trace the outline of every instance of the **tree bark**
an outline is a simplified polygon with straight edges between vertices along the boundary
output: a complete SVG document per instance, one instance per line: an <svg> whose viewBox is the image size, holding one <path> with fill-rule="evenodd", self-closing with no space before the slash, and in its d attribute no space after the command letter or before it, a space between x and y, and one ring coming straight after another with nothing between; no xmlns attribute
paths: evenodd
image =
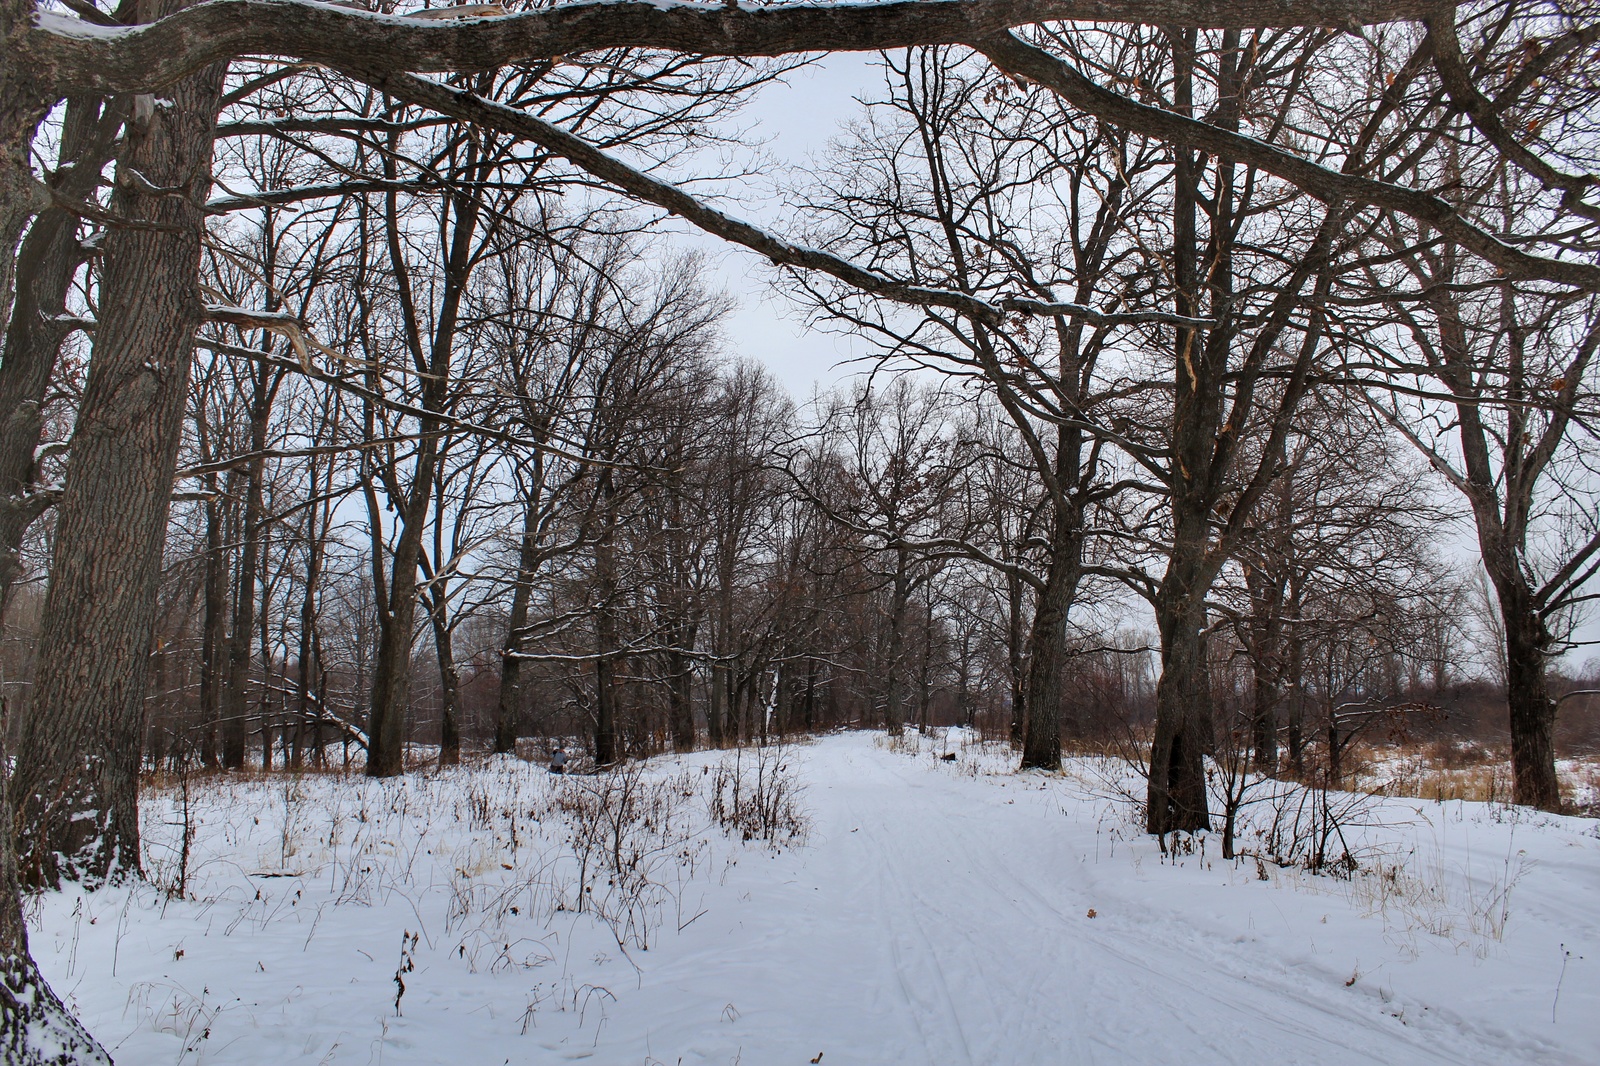
<svg viewBox="0 0 1600 1066"><path fill-rule="evenodd" d="M1556 772L1553 740L1557 706L1549 693L1546 670L1551 638L1542 620L1529 604L1531 598L1518 580L1497 581L1506 641L1506 680L1512 755L1514 802L1549 811L1561 810L1559 779Z"/></svg>
<svg viewBox="0 0 1600 1066"><path fill-rule="evenodd" d="M106 238L99 325L58 511L58 522L34 688L23 718L13 796L22 876L28 884L57 884L63 875L98 884L119 871L139 870L137 776L143 729L143 691L177 449L181 440L194 333L202 314L196 279L215 125L224 70L220 65L183 80L160 103L147 99L135 106L118 171L115 213L162 228L115 228ZM181 194L148 194L135 185L134 173L151 187L181 190ZM149 8L152 18L177 7L162 0Z"/></svg>
<svg viewBox="0 0 1600 1066"><path fill-rule="evenodd" d="M74 326L66 322L66 301L74 278L87 253L77 239L79 219L61 207L48 207L35 218L15 257L16 286L0 364L0 618L4 612L13 584L20 575L20 551L26 529L44 509L49 496L37 494L37 451L42 437L44 400L63 345ZM64 196L78 201L90 196L110 155L122 109L103 106L97 97L70 98L63 119L59 166L50 182Z"/></svg>
<svg viewBox="0 0 1600 1066"><path fill-rule="evenodd" d="M520 657L524 644L523 632L528 623L531 602L533 572L538 559L538 519L534 502L530 499L524 502L524 520L516 578L502 652L500 687L497 704L493 749L496 754L514 754L522 706L522 662ZM536 477L532 482L537 487L542 479Z"/></svg>
<svg viewBox="0 0 1600 1066"><path fill-rule="evenodd" d="M110 1066L110 1057L59 1000L30 957L26 923L21 906L14 841L9 831L0 831L0 1059L12 1066ZM12 820L4 750L0 744L0 827L10 827Z"/></svg>
<svg viewBox="0 0 1600 1066"><path fill-rule="evenodd" d="M247 714L252 647L256 634L256 582L260 566L263 532L265 457L268 426L275 384L269 381L270 369L264 366L254 368L249 453L255 457L247 465L244 475L245 504L241 527L241 551L235 586L233 620L227 644L227 677L222 707L223 766L229 769L243 769L246 760ZM270 768L270 748L264 739L265 768Z"/></svg>

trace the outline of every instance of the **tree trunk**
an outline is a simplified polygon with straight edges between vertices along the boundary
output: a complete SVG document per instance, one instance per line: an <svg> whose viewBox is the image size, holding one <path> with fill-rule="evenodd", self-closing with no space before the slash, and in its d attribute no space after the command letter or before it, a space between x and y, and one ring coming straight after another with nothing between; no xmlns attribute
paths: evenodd
<svg viewBox="0 0 1600 1066"><path fill-rule="evenodd" d="M202 658L200 670L201 764L211 769L219 765L218 736L222 712L222 680L227 638L227 571L224 544L224 522L220 504L214 499L206 502L206 552L202 620Z"/></svg>
<svg viewBox="0 0 1600 1066"><path fill-rule="evenodd" d="M1542 621L1527 605L1527 599L1518 595L1520 588L1513 587L1499 594L1506 641L1506 680L1512 755L1514 802L1553 812L1561 810L1560 788L1555 766L1553 737L1557 708L1549 693L1546 671L1550 638Z"/></svg>
<svg viewBox="0 0 1600 1066"><path fill-rule="evenodd" d="M143 729L143 692L177 450L182 436L194 331L201 317L197 278L203 217L200 207L208 195L216 113L225 68L219 65L174 84L159 107L147 97L130 122L118 175L138 174L156 188L182 188L185 195L146 195L129 178L118 181L113 210L125 218L157 223L162 229L116 228L106 238L98 328L61 500L34 687L23 719L14 792L22 877L30 884L56 884L63 875L98 884L119 870L139 870L137 776ZM151 17L179 9L183 4L155 3Z"/></svg>
<svg viewBox="0 0 1600 1066"><path fill-rule="evenodd" d="M36 457L43 430L43 404L64 342L73 327L65 322L67 293L86 254L77 237L78 217L52 206L38 213L15 255L16 288L0 361L0 618L4 613L12 586L20 574L20 551L26 529L43 510L48 497L36 494ZM70 98L63 117L58 169L50 180L63 195L77 201L91 196L110 155L121 111L102 111L102 100L91 97Z"/></svg>
<svg viewBox="0 0 1600 1066"><path fill-rule="evenodd" d="M615 613L618 588L614 538L617 518L610 469L600 474L599 489L603 499L603 526L596 545L597 608L596 622L596 679L597 691L594 745L596 764L602 766L616 762L618 755L616 741L616 700L615 667L619 643Z"/></svg>
<svg viewBox="0 0 1600 1066"><path fill-rule="evenodd" d="M385 610L380 610L378 652L375 663L368 732L367 777L392 777L404 772L404 747L411 675L411 658L418 596L417 573L431 481L437 437L424 429L412 497L403 516L403 527L394 553ZM374 550L381 549L381 537L374 537Z"/></svg>
<svg viewBox="0 0 1600 1066"><path fill-rule="evenodd" d="M506 636L502 646L501 678L497 706L493 750L497 754L514 754L522 706L521 676L522 670L523 632L527 624L531 604L533 572L537 561L537 518L534 504L530 500L524 504L524 524Z"/></svg>
<svg viewBox="0 0 1600 1066"><path fill-rule="evenodd" d="M1061 765L1060 714L1062 700L1061 677L1065 655L1065 625L1081 572L1080 560L1081 538L1067 538L1055 545L1047 573L1046 586L1040 597L1030 634L1021 769L1059 770Z"/></svg>
<svg viewBox="0 0 1600 1066"><path fill-rule="evenodd" d="M0 1059L11 1066L110 1066L110 1057L61 1003L30 957L26 924L22 910L14 844L10 832L0 832ZM5 768L8 763L0 746L0 828L12 825Z"/></svg>
<svg viewBox="0 0 1600 1066"><path fill-rule="evenodd" d="M903 548L896 552L896 567L892 582L889 618L889 637L884 666L887 672L885 695L884 726L890 736L900 736L904 725L903 702L904 679L903 675L904 631L910 596L909 553Z"/></svg>
<svg viewBox="0 0 1600 1066"><path fill-rule="evenodd" d="M691 659L681 649L693 647L693 626L686 631L680 627L678 649L667 652L669 715L674 747L677 752L687 752L695 749L696 734L693 711L693 669ZM686 636L687 644L683 643Z"/></svg>
<svg viewBox="0 0 1600 1066"><path fill-rule="evenodd" d="M1210 827L1203 758L1207 742L1204 731L1210 697L1208 665L1203 637L1205 589L1179 551L1175 546L1173 559L1155 604L1161 643L1162 672L1157 689L1157 721L1149 769L1147 831L1157 835L1178 831L1201 831Z"/></svg>
<svg viewBox="0 0 1600 1066"><path fill-rule="evenodd" d="M459 765L461 752L461 742L459 726L459 671L454 660L451 634L445 614L447 598L445 585L441 582L434 590L431 617L441 688L441 720L439 765Z"/></svg>
<svg viewBox="0 0 1600 1066"><path fill-rule="evenodd" d="M228 644L228 670L222 710L223 764L228 769L241 769L245 764L249 676L257 624L255 593L262 552L265 507L264 503L265 453L272 403L282 374L263 366L255 369L252 392L249 454L257 457L246 465L244 490L245 502L241 531L241 554L235 589L232 629ZM264 769L271 769L270 743L263 741ZM263 595L263 626L266 599ZM265 716L261 728L266 729Z"/></svg>

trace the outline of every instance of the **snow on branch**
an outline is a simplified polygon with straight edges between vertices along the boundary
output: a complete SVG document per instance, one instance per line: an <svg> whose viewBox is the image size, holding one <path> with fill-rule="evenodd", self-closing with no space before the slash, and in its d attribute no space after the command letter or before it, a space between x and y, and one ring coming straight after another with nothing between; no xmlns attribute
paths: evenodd
<svg viewBox="0 0 1600 1066"><path fill-rule="evenodd" d="M484 14L424 19L416 12L385 15L313 0L210 0L142 26L109 27L55 13L40 13L20 42L18 58L31 76L54 91L152 92L214 62L246 55L278 55L342 66L360 61L373 71L484 70L519 61L623 47L656 48L699 55L768 56L818 51L873 51L919 45L965 43L1012 27L1046 21L1077 20L1240 28L1309 25L1347 27L1419 18L1438 7L1436 0L1310 0L1290 5L1279 0L896 0L884 3L781 3L763 7L656 0L591 0L502 16L489 13L497 4L476 5Z"/></svg>

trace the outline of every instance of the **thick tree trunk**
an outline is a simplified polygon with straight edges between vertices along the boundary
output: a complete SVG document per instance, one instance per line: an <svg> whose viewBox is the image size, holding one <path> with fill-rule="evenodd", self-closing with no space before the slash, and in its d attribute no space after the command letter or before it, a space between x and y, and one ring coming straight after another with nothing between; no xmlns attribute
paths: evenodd
<svg viewBox="0 0 1600 1066"><path fill-rule="evenodd" d="M1506 680L1512 755L1514 802L1557 813L1561 808L1560 786L1556 771L1553 739L1557 705L1549 694L1546 671L1550 638L1542 621L1527 605L1529 597L1518 595L1521 589L1513 586L1500 595L1506 643Z"/></svg>
<svg viewBox="0 0 1600 1066"><path fill-rule="evenodd" d="M1081 574L1081 538L1066 534L1054 546L1046 577L1046 582L1035 613L1029 645L1021 769L1059 770L1061 765L1060 709L1062 700L1061 677L1065 655L1066 622Z"/></svg>
<svg viewBox="0 0 1600 1066"><path fill-rule="evenodd" d="M73 327L65 322L67 297L78 268L87 254L77 239L78 218L54 206L39 213L15 255L16 289L0 362L0 618L4 613L12 586L20 574L20 551L26 529L43 510L48 496L36 493L37 451L42 437L44 400L64 342ZM63 118L60 166L51 180L65 196L80 200L91 195L109 156L118 119L115 114L102 115L99 98L71 98Z"/></svg>
<svg viewBox="0 0 1600 1066"><path fill-rule="evenodd" d="M909 553L901 548L897 553L897 563L891 586L888 640L884 664L886 671L884 726L890 736L899 736L903 730L904 720L903 702L904 698L904 632L910 596Z"/></svg>
<svg viewBox="0 0 1600 1066"><path fill-rule="evenodd" d="M1201 580L1195 562L1177 547L1157 599L1156 612L1161 644L1161 675L1157 689L1157 721L1149 769L1147 830L1156 835L1179 831L1201 831L1210 827L1203 759L1209 741L1205 734L1210 699L1209 672L1203 635L1205 620L1204 596L1208 583Z"/></svg>
<svg viewBox="0 0 1600 1066"><path fill-rule="evenodd" d="M21 906L15 850L10 832L0 832L0 1060L11 1066L110 1066L110 1057L61 1003L30 957L26 924ZM7 801L6 760L0 749L0 826L10 827L13 815Z"/></svg>
<svg viewBox="0 0 1600 1066"><path fill-rule="evenodd" d="M138 870L137 770L141 750L144 683L177 449L181 439L194 333L201 316L197 277L204 202L209 190L212 142L224 68L218 66L175 84L161 103L146 99L129 122L114 209L122 217L156 223L162 229L116 228L106 238L97 334L58 513L51 577L41 629L39 668L22 724L14 795L22 875L29 884L56 884L63 875L98 884L119 869ZM184 190L182 195L147 195L134 185L134 173L151 186ZM182 4L152 4L150 18Z"/></svg>
<svg viewBox="0 0 1600 1066"><path fill-rule="evenodd" d="M616 696L615 673L619 643L615 613L618 584L615 540L616 516L611 473L608 468L600 474L599 489L603 499L603 527L596 545L596 594L597 598L596 631L596 714L594 736L595 764L603 766L616 762L618 755L616 740Z"/></svg>

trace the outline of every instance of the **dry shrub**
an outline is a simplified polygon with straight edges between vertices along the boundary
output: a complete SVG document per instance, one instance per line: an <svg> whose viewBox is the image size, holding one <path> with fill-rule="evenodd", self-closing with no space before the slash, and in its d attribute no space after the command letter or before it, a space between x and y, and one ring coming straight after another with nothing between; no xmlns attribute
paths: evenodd
<svg viewBox="0 0 1600 1066"><path fill-rule="evenodd" d="M810 824L801 804L803 788L792 765L792 750L784 743L737 750L711 768L707 799L709 814L727 832L745 841L760 840L773 847L803 843Z"/></svg>

